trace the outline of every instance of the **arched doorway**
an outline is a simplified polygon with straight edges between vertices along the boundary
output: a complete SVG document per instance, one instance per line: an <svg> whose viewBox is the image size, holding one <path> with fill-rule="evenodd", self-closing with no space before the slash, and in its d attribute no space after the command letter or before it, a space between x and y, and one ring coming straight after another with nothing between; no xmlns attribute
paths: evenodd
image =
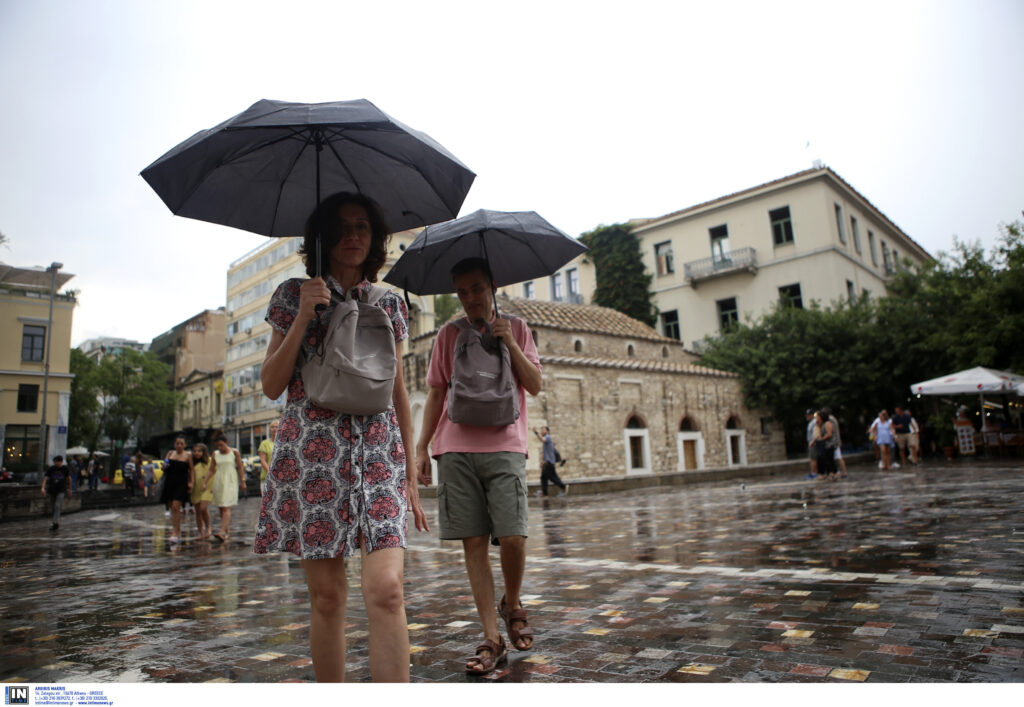
<svg viewBox="0 0 1024 707"><path fill-rule="evenodd" d="M743 466L747 464L747 460L745 440L745 430L741 428L741 421L737 416L733 415L728 420L724 432L725 444L727 452L727 463L729 467L738 466Z"/></svg>
<svg viewBox="0 0 1024 707"><path fill-rule="evenodd" d="M649 434L646 423L640 415L634 413L628 418L624 432L624 436L626 456L626 470L627 474L651 473Z"/></svg>
<svg viewBox="0 0 1024 707"><path fill-rule="evenodd" d="M679 470L699 470L704 468L705 444L702 433L693 419L688 415L681 419L677 436L677 454Z"/></svg>

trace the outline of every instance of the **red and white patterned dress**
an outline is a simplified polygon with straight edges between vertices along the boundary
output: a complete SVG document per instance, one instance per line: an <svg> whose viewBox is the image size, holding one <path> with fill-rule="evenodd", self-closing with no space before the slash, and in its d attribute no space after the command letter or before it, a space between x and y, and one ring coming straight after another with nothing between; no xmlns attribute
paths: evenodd
<svg viewBox="0 0 1024 707"><path fill-rule="evenodd" d="M287 551L306 559L346 558L358 551L360 530L368 552L383 548L406 547L407 520L406 457L394 408L373 416L354 416L319 407L306 396L300 371L297 365L290 379L262 501L253 550L258 554ZM301 279L289 279L278 287L269 304L266 321L284 335L298 314ZM407 311L403 298L389 291L376 305L388 313L393 323L396 343L408 338ZM334 308L321 314L322 328L318 332L315 319L309 326L301 348L308 355L324 332ZM331 276L326 277L327 285L339 295L344 291ZM371 284L365 280L352 291L368 289Z"/></svg>

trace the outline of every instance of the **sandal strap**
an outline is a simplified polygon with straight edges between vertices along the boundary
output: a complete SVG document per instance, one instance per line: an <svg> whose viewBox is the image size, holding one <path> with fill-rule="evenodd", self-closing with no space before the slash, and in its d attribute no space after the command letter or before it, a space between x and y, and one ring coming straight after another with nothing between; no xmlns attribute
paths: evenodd
<svg viewBox="0 0 1024 707"><path fill-rule="evenodd" d="M486 638L476 647L475 651L478 655L482 650L489 650L492 654L491 658L497 658L501 652L505 640L499 637L499 644L490 639Z"/></svg>

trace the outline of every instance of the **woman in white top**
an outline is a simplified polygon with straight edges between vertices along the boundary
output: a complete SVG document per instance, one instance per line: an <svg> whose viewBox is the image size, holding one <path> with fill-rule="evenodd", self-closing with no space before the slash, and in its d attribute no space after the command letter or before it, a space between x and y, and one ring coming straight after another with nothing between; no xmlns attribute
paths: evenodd
<svg viewBox="0 0 1024 707"><path fill-rule="evenodd" d="M206 488L212 489L213 499L212 503L218 507L220 512L220 532L214 534L215 539L223 542L229 538L229 531L231 508L238 503L239 489L246 491L246 484L241 456L237 450L229 447L226 438L222 433L213 438L214 450L211 456L210 468L206 481Z"/></svg>

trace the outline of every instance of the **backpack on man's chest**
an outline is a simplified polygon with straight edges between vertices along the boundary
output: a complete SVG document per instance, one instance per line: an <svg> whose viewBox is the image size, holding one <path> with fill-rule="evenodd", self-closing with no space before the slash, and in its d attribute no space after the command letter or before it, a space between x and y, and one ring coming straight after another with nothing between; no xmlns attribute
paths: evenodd
<svg viewBox="0 0 1024 707"><path fill-rule="evenodd" d="M365 300L346 299L342 301L335 301L323 344L322 355L314 354L302 364L301 373L305 392L315 404L334 411L356 415L372 415L382 413L390 407L397 366L396 346L393 324L389 315L376 304L388 290L372 285Z"/></svg>
<svg viewBox="0 0 1024 707"><path fill-rule="evenodd" d="M518 390L512 369L508 348L498 339L494 337L490 324L486 324L486 331L481 333L464 318L453 323L460 330L455 343L452 372L448 394L448 416L451 421L460 424L476 426L503 426L513 424L520 415Z"/></svg>

